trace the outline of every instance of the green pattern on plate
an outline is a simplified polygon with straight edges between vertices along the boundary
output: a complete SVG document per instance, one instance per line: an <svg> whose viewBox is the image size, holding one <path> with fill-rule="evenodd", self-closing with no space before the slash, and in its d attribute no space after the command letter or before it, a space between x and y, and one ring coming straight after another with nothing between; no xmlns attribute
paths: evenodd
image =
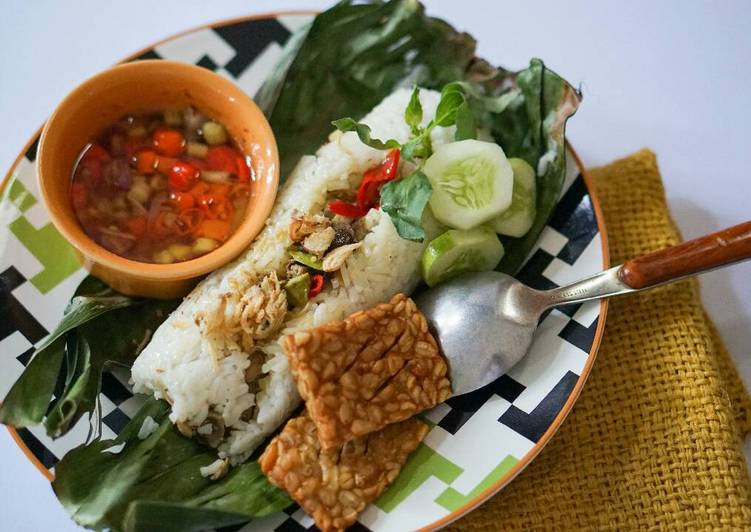
<svg viewBox="0 0 751 532"><path fill-rule="evenodd" d="M7 199L18 208L20 212L24 212L37 203L36 199L23 184L23 183L14 176L11 180L7 188Z"/></svg>
<svg viewBox="0 0 751 532"><path fill-rule="evenodd" d="M43 266L43 270L31 278L30 282L43 294L47 293L79 269L80 265L74 253L73 249L50 222L37 229L27 220L25 216L21 215L10 223L8 227L12 233L19 241ZM19 180L14 178L8 185L7 198L23 213L38 201Z"/></svg>
<svg viewBox="0 0 751 532"><path fill-rule="evenodd" d="M433 475L445 483L450 484L462 473L463 469L429 447L421 443L416 450L408 459L402 471L395 481L376 501L375 505L386 513L390 512L402 502L429 478Z"/></svg>
<svg viewBox="0 0 751 532"><path fill-rule="evenodd" d="M453 488L449 487L435 500L439 505L452 512L472 501L477 497L485 490L490 487L504 476L519 460L511 455L507 455L481 482L466 495L461 494Z"/></svg>

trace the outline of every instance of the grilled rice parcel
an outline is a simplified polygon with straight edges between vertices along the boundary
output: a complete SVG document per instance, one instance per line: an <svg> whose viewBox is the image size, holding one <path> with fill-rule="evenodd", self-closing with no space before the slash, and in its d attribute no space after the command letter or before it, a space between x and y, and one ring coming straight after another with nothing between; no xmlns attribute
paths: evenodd
<svg viewBox="0 0 751 532"><path fill-rule="evenodd" d="M300 400L280 339L295 332L316 327L383 302L399 292L409 293L419 281L419 263L425 244L400 238L390 217L375 207L357 219L333 213L326 207L336 200L351 201L367 170L383 163L384 152L364 145L355 133L336 131L314 156L303 157L285 184L264 230L243 256L203 280L159 328L132 367L134 390L168 400L171 405L170 418L180 431L218 449L219 456L237 464L247 458L297 407ZM402 115L411 95L409 90L399 90L378 104L362 121L371 127L373 135L405 142L411 133ZM423 89L419 95L423 110L423 123L428 123L433 116L441 94ZM453 140L453 128L434 128L430 137L434 148ZM427 210L423 223L427 242L438 231Z"/></svg>

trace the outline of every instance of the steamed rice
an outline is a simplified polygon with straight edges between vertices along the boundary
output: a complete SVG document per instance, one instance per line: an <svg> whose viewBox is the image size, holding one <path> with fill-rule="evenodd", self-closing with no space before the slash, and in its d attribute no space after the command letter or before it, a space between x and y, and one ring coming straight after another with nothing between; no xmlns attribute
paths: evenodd
<svg viewBox="0 0 751 532"><path fill-rule="evenodd" d="M282 336L303 329L318 326L390 299L395 293L411 291L419 280L419 261L424 245L399 238L389 216L372 208L363 221L367 231L360 248L350 256L328 286L299 312L286 312L286 302L275 285L290 259L289 225L295 213L322 214L330 190L356 189L364 171L380 163L385 154L361 143L355 133L334 132L314 156L303 157L281 191L264 230L243 256L207 277L164 322L131 368L135 391L153 395L171 402L171 421L201 435L212 416L220 418L226 430L218 446L219 456L237 464L244 459L295 410L300 400L279 341ZM404 88L389 96L362 120L372 128L374 137L405 141L411 132L402 117L411 93ZM252 353L261 351L265 358L255 394L249 387L245 374ZM440 96L438 92L423 90L420 94L425 124L432 118ZM432 139L435 146L453 140L453 129L435 128ZM426 216L428 237L436 231ZM253 411L252 419L243 419L243 412Z"/></svg>

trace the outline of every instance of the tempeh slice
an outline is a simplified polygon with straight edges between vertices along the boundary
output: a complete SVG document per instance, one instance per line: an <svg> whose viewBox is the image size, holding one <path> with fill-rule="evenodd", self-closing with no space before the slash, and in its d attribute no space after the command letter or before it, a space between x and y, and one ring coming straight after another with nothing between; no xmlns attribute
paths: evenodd
<svg viewBox="0 0 751 532"><path fill-rule="evenodd" d="M342 446L327 450L321 449L316 426L305 410L302 415L289 421L281 432L269 444L259 460L262 471L271 482L288 493L314 519L316 524L323 532L344 530L355 522L359 514L395 480L410 453L414 451L430 429L425 423L415 418L389 425L382 430L348 442Z"/></svg>
<svg viewBox="0 0 751 532"><path fill-rule="evenodd" d="M284 337L283 344L299 391L317 428L323 448L328 449L396 422L404 420L449 398L451 393L447 364L428 328L426 320L413 301L404 294L396 294L390 302L353 314L347 319Z"/></svg>

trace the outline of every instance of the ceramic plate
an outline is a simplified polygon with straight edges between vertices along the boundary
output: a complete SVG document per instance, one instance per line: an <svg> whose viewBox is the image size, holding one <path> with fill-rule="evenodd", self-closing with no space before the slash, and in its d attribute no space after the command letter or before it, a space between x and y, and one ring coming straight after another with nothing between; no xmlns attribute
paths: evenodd
<svg viewBox="0 0 751 532"><path fill-rule="evenodd" d="M593 364L605 322L605 303L594 302L557 309L544 316L529 355L508 374L472 394L452 399L424 415L434 426L393 485L359 517L360 529L381 530L438 528L474 508L511 481L532 460L553 435L571 409ZM36 136L20 156L5 181L0 202L0 398L5 395L30 358L34 348L58 322L74 290L85 276L66 241L56 232L40 199L35 176ZM183 33L153 46L132 59L161 58L190 62L218 72L254 95L279 58L282 47L293 31L311 19L311 14L284 14L229 21ZM536 288L549 288L592 274L608 266L602 220L587 175L571 149L566 181L558 206L518 278ZM40 427L11 431L23 451L51 479L55 464L67 451L85 441L89 424L84 419L69 434L53 442ZM102 391L103 438L116 435L140 406L140 398L132 396L127 385L127 375L104 375ZM313 522L295 505L282 512L246 525L244 531L313 529Z"/></svg>

